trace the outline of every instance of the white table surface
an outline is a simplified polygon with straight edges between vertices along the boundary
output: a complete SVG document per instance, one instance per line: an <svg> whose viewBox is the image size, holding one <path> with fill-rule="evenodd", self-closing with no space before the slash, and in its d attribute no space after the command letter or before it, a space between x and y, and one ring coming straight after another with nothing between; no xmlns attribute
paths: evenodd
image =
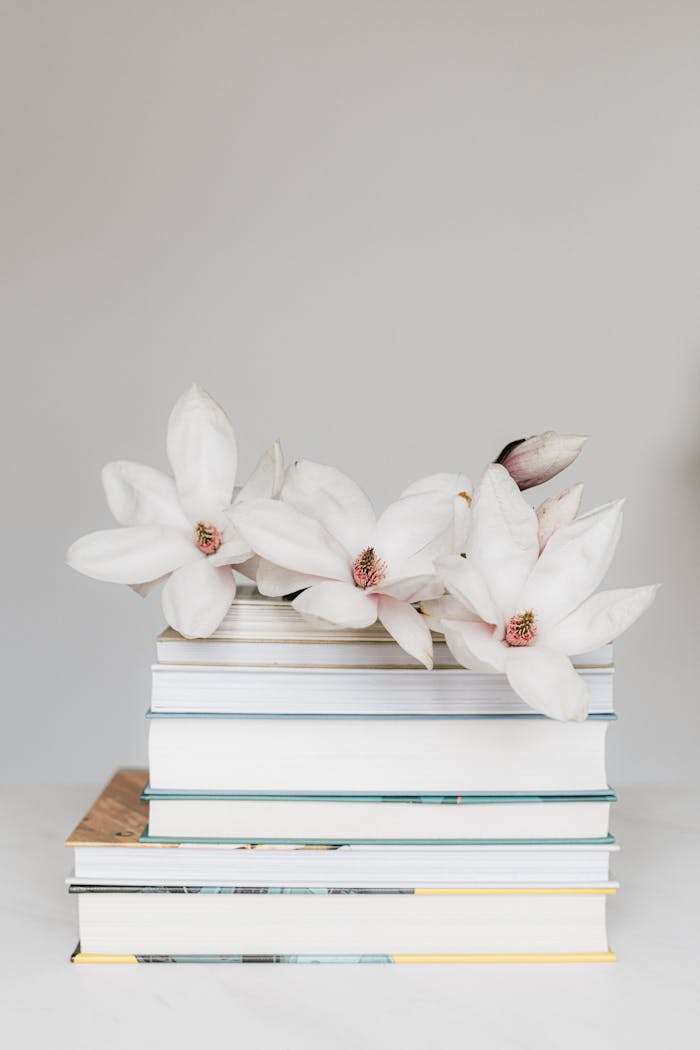
<svg viewBox="0 0 700 1050"><path fill-rule="evenodd" d="M479 1050L579 1050L700 1046L700 795L680 790L641 788L620 789L613 827L622 847L614 869L623 886L610 905L610 940L619 957L618 964L440 965L352 966L208 965L71 966L67 961L76 941L76 906L63 885L70 868L70 853L61 842L97 795L97 787L1 790L2 823L2 949L0 961L0 1044L4 1050L107 1050L126 1046L202 1050L209 1047L294 1048L395 1048L472 1047Z"/></svg>

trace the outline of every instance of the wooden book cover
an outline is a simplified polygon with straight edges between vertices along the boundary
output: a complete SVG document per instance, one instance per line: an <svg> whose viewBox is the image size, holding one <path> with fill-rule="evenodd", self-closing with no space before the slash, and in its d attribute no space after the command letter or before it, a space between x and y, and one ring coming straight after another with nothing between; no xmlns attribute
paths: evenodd
<svg viewBox="0 0 700 1050"><path fill-rule="evenodd" d="M65 842L67 847L104 846L139 846L139 839L145 830L148 820L148 806L140 797L148 781L147 769L121 769L114 775L92 806Z"/></svg>

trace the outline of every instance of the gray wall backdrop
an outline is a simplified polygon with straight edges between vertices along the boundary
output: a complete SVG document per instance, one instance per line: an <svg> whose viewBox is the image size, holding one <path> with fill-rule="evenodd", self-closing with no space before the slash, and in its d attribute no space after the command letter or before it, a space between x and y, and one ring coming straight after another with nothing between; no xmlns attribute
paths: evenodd
<svg viewBox="0 0 700 1050"><path fill-rule="evenodd" d="M233 413L245 473L271 439L281 436L286 454L330 462L357 477L380 504L420 475L442 469L477 471L508 439L547 428L590 433L591 441L565 483L586 482L585 508L626 494L627 524L610 580L614 586L665 581L654 610L618 645L618 721L610 745L611 782L689 780L696 775L699 718L697 693L700 335L700 132L698 122L700 5L690 2L332 2L22 2L1 4L2 353L3 691L0 776L17 781L100 781L118 765L144 761L152 641L162 623L158 601L72 574L63 564L64 549L77 535L111 524L98 479L103 462L122 456L165 467L165 424L173 400L195 378Z"/></svg>

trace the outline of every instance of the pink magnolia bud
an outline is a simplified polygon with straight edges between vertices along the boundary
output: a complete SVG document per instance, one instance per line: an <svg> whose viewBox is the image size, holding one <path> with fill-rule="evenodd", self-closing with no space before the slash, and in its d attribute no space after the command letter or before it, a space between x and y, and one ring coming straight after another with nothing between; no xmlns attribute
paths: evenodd
<svg viewBox="0 0 700 1050"><path fill-rule="evenodd" d="M546 500L537 509L538 535L540 554L556 530L574 520L578 512L583 492L583 484L577 484Z"/></svg>
<svg viewBox="0 0 700 1050"><path fill-rule="evenodd" d="M587 438L581 435L561 435L551 430L542 434L510 442L501 452L496 461L504 466L517 484L520 490L525 490L548 481L570 465L577 457Z"/></svg>

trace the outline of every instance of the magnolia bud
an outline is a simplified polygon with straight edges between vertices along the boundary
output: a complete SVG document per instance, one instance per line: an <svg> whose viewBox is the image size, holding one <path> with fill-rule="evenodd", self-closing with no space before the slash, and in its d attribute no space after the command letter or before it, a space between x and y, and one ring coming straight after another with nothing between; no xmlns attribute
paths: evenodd
<svg viewBox="0 0 700 1050"><path fill-rule="evenodd" d="M520 490L525 490L548 481L570 465L577 457L587 438L580 435L561 435L553 431L549 431L542 434L510 442L501 452L495 462L502 464L517 484Z"/></svg>
<svg viewBox="0 0 700 1050"><path fill-rule="evenodd" d="M537 509L538 535L540 554L556 530L574 520L578 512L583 492L583 484L577 484L546 500Z"/></svg>

